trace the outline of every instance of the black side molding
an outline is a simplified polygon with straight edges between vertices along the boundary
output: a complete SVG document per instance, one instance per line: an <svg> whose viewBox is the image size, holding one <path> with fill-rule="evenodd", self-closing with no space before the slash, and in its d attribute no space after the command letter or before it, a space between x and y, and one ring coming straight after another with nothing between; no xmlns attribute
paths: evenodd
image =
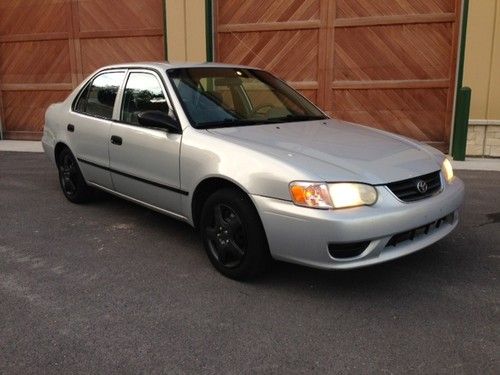
<svg viewBox="0 0 500 375"><path fill-rule="evenodd" d="M139 177L104 166L91 162L81 158L77 158L78 161L113 173L126 177L145 183L151 185L165 189L185 196L189 195L188 192L178 188L166 185Z"/></svg>

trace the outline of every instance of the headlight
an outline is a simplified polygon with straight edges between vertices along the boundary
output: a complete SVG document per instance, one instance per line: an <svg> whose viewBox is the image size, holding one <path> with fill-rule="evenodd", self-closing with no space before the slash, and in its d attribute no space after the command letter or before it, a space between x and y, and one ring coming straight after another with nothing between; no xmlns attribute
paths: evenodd
<svg viewBox="0 0 500 375"><path fill-rule="evenodd" d="M442 172L445 178L445 179L448 183L452 181L454 176L453 169L451 163L448 159L446 159L443 161L442 168Z"/></svg>
<svg viewBox="0 0 500 375"><path fill-rule="evenodd" d="M377 200L377 191L373 186L364 184L352 183L337 183L333 184L329 184L329 188L334 208L340 208L367 205L373 205Z"/></svg>
<svg viewBox="0 0 500 375"><path fill-rule="evenodd" d="M328 184L296 181L289 184L290 193L294 204L302 206L325 209L334 208L343 208L367 205L373 205L377 200L377 191L373 186L359 183L334 183Z"/></svg>
<svg viewBox="0 0 500 375"><path fill-rule="evenodd" d="M289 188L292 200L295 204L302 206L317 208L324 208L328 209L333 207L332 201L329 193L327 185L323 183L316 183L295 181L295 182L290 183Z"/></svg>

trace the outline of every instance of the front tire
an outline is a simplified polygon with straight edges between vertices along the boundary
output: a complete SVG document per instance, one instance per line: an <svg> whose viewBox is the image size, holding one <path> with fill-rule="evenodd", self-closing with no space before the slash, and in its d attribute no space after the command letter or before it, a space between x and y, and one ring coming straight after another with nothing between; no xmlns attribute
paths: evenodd
<svg viewBox="0 0 500 375"><path fill-rule="evenodd" d="M229 188L224 188L211 195L204 204L201 215L200 226L201 235L206 252L211 262L220 273L232 279L243 280L255 277L266 270L271 260L266 237L260 218L255 208L247 195L235 189Z"/></svg>
<svg viewBox="0 0 500 375"><path fill-rule="evenodd" d="M90 198L92 193L91 189L86 183L75 158L69 148L65 148L59 153L58 160L59 179L62 191L67 199L73 203L82 203L87 202Z"/></svg>

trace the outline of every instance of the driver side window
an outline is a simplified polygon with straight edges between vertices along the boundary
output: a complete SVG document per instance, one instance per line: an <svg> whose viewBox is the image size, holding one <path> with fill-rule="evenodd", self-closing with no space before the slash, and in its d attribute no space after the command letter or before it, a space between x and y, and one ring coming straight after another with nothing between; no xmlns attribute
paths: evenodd
<svg viewBox="0 0 500 375"><path fill-rule="evenodd" d="M169 105L163 92L161 84L153 74L141 72L131 72L128 78L123 95L121 117L121 121L125 123L139 126L138 117L139 112L156 110L169 114Z"/></svg>

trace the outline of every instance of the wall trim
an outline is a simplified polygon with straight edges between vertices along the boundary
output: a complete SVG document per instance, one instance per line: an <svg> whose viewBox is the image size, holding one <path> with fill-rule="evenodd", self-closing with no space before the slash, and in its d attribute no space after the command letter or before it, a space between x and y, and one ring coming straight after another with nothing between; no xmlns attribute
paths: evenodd
<svg viewBox="0 0 500 375"><path fill-rule="evenodd" d="M428 14L390 15L377 16L342 18L337 18L334 23L334 27L349 27L370 26L389 25L406 24L429 23L434 23L453 22L455 18L455 13L432 13Z"/></svg>
<svg viewBox="0 0 500 375"><path fill-rule="evenodd" d="M496 120L480 119L469 119L469 125L473 125L492 126L500 126L500 119Z"/></svg>
<svg viewBox="0 0 500 375"><path fill-rule="evenodd" d="M0 90L5 91L71 91L74 87L72 83L6 83L4 84L0 84Z"/></svg>
<svg viewBox="0 0 500 375"><path fill-rule="evenodd" d="M225 33L245 32L266 31L276 31L312 29L317 29L321 27L321 20L307 20L305 21L272 22L249 23L235 24L222 24L218 25L218 32Z"/></svg>
<svg viewBox="0 0 500 375"><path fill-rule="evenodd" d="M412 80L377 80L355 81L339 80L332 82L331 88L335 89L400 89L423 88L446 88L450 87L450 79L414 79Z"/></svg>

